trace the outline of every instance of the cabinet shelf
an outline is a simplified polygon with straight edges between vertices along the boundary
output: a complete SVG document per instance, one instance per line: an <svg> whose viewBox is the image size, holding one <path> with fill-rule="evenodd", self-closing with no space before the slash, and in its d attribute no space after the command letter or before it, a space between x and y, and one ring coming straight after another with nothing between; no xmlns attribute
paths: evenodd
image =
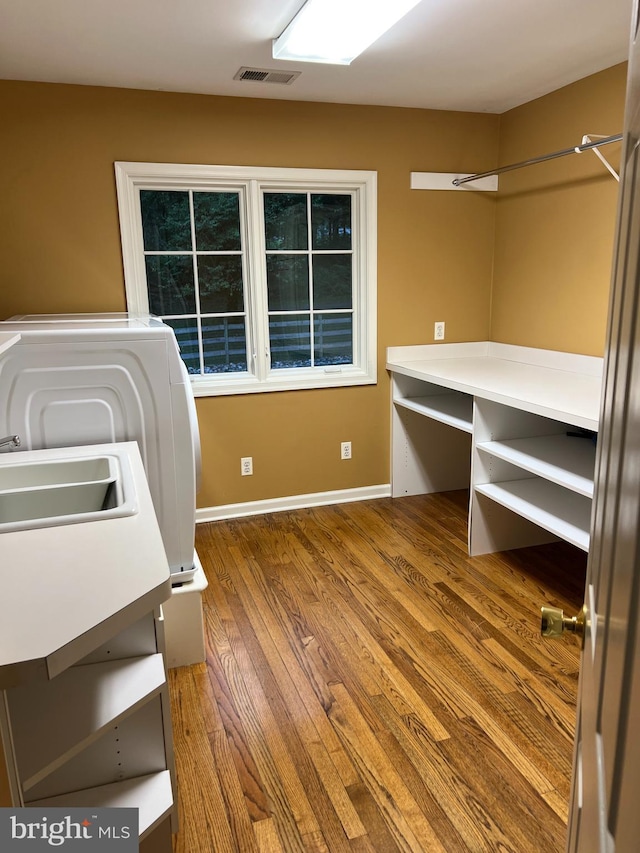
<svg viewBox="0 0 640 853"><path fill-rule="evenodd" d="M499 483L477 484L474 491L483 495L583 550L588 552L591 511L591 500L544 479L532 478Z"/></svg>
<svg viewBox="0 0 640 853"><path fill-rule="evenodd" d="M394 401L395 405L405 408L468 433L472 432L473 406L473 400L469 395L455 393L425 396L396 398Z"/></svg>
<svg viewBox="0 0 640 853"><path fill-rule="evenodd" d="M141 840L152 831L173 811L173 796L170 772L165 770L160 772L118 782L27 803L30 807L95 808L104 807L129 807L138 809L139 835Z"/></svg>
<svg viewBox="0 0 640 853"><path fill-rule="evenodd" d="M479 450L509 462L516 466L588 498L593 498L594 485L595 447L589 440L564 435L550 435L502 441L481 442L476 445Z"/></svg>
<svg viewBox="0 0 640 853"><path fill-rule="evenodd" d="M133 713L161 691L166 683L163 656L159 653L147 656L72 667L46 684L34 683L16 689L9 694L15 751L24 791L28 791L99 738L104 731ZM42 725L42 719L47 719L47 726Z"/></svg>

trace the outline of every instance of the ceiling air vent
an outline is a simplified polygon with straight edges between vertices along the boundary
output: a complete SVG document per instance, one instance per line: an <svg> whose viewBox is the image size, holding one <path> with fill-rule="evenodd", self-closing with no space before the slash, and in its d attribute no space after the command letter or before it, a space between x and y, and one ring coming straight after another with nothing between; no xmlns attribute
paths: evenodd
<svg viewBox="0 0 640 853"><path fill-rule="evenodd" d="M286 71L245 67L241 67L236 74L233 79L241 81L258 82L281 84L287 85L292 83L302 73L297 71Z"/></svg>

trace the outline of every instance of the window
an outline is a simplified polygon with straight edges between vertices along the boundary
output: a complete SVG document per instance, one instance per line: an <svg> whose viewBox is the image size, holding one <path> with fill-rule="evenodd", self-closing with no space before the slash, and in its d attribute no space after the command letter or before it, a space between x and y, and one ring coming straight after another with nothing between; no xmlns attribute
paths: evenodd
<svg viewBox="0 0 640 853"><path fill-rule="evenodd" d="M376 382L376 173L368 172L130 163L115 163L128 311L135 313L153 313L173 327L196 395L327 387Z"/></svg>

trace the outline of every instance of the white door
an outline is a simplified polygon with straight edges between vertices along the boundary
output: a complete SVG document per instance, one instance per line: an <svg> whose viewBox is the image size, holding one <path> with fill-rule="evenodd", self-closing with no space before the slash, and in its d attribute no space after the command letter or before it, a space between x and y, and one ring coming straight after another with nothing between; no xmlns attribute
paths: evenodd
<svg viewBox="0 0 640 853"><path fill-rule="evenodd" d="M586 589L585 642L582 658L568 849L571 853L634 853L640 852L640 157L640 42L637 38L639 0L634 0L629 80L625 118L622 171L601 422L596 469L596 491Z"/></svg>

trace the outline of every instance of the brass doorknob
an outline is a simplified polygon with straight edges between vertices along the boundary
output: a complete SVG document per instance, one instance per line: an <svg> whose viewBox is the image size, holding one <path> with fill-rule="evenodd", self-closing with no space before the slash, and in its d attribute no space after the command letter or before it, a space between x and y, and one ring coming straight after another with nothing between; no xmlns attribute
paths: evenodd
<svg viewBox="0 0 640 853"><path fill-rule="evenodd" d="M543 606L541 609L541 635L544 637L556 638L562 635L566 630L581 638L584 643L586 611L584 604L582 608L576 616L572 617L565 617L562 609Z"/></svg>

